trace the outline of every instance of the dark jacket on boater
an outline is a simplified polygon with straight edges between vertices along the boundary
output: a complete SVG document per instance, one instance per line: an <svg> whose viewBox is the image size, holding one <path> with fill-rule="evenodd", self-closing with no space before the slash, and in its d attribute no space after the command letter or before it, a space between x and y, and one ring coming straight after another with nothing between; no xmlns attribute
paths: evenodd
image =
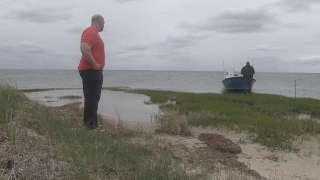
<svg viewBox="0 0 320 180"><path fill-rule="evenodd" d="M243 78L246 80L251 80L252 82L253 76L254 72L255 74L254 68L250 65L248 64L241 69L241 74L243 74Z"/></svg>

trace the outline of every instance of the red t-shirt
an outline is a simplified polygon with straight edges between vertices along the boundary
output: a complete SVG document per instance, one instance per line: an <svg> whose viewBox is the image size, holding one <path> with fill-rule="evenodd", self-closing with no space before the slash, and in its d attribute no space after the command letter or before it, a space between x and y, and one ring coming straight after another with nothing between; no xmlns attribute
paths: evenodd
<svg viewBox="0 0 320 180"><path fill-rule="evenodd" d="M92 54L98 65L99 64L101 68L102 69L103 69L105 65L105 56L104 43L99 34L97 30L92 27L89 27L85 29L81 37L81 42L84 42L90 45ZM87 61L86 60L84 56L82 55L78 68L80 70L92 69L92 65Z"/></svg>

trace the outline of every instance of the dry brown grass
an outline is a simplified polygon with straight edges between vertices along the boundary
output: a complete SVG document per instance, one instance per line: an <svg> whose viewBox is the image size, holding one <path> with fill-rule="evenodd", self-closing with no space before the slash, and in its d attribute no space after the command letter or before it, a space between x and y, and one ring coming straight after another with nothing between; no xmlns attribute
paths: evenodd
<svg viewBox="0 0 320 180"><path fill-rule="evenodd" d="M16 136L12 137L8 137L2 134L0 144L1 144L0 153L0 178L13 180L16 179L31 179L35 180L52 179L65 179L61 175L68 170L68 165L65 161L60 161L57 154L54 153L53 148L49 140L30 129L23 127L13 121L10 125L15 127L13 129Z"/></svg>
<svg viewBox="0 0 320 180"><path fill-rule="evenodd" d="M180 116L176 113L173 111L166 110L158 114L156 118L155 119L155 123L156 121L159 125L159 128L157 129L156 130L157 133L166 133L176 135L188 136L192 135L191 130L186 119L185 118Z"/></svg>

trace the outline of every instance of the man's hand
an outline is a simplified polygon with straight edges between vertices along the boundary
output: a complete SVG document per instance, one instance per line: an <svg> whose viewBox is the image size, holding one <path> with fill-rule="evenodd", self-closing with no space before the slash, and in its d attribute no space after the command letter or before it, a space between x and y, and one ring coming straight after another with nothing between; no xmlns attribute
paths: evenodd
<svg viewBox="0 0 320 180"><path fill-rule="evenodd" d="M92 57L91 47L88 43L82 42L81 41L80 48L80 49L82 53L85 58L85 60L89 62L92 65L93 69L98 70L102 69L101 68L99 64L97 64L93 56Z"/></svg>
<svg viewBox="0 0 320 180"><path fill-rule="evenodd" d="M97 70L101 70L99 69L101 68L99 64L95 63L93 66L93 69Z"/></svg>

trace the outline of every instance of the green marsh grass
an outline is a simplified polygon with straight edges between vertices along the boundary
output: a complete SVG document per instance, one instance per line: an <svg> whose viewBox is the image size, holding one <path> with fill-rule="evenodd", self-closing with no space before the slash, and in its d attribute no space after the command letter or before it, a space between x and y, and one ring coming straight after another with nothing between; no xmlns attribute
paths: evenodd
<svg viewBox="0 0 320 180"><path fill-rule="evenodd" d="M38 88L34 89L20 89L21 92L27 93L38 92L46 91L61 90L65 90L80 89L78 88Z"/></svg>
<svg viewBox="0 0 320 180"><path fill-rule="evenodd" d="M21 89L22 92L27 93L36 92L49 91L53 90L57 90L59 89L51 88L44 88L40 89Z"/></svg>
<svg viewBox="0 0 320 180"><path fill-rule="evenodd" d="M292 151L296 150L292 143L297 137L307 135L320 135L320 123L315 120L320 118L320 100L308 98L291 98L278 95L262 94L254 94L247 96L240 94L223 94L201 93L174 92L170 91L163 91L139 89L135 90L127 89L116 89L132 93L137 93L144 94L150 97L150 101L161 104L160 108L175 111L181 116L186 117L190 126L210 126L220 128L225 128L240 131L247 131L251 136L253 141L269 147L283 150ZM301 114L310 114L312 118L303 121L296 117ZM174 99L177 103L174 105L165 103L170 99ZM109 90L114 90L114 87Z"/></svg>
<svg viewBox="0 0 320 180"><path fill-rule="evenodd" d="M62 99L72 99L70 100L77 99L81 99L82 97L83 96L71 95L67 95L65 96L60 96L57 98Z"/></svg>
<svg viewBox="0 0 320 180"><path fill-rule="evenodd" d="M36 149L40 150L45 148L50 149L50 156L44 155L41 162L54 159L54 162L63 162L62 168L66 171L62 171L58 174L50 174L48 163L41 170L47 172L47 176L51 179L108 179L134 179L158 180L176 179L194 179L187 174L180 160L173 157L172 153L169 147L148 148L138 143L133 143L131 139L135 136L132 134L119 132L97 131L90 131L83 127L81 118L78 118L73 115L61 115L58 110L50 107L43 106L36 102L31 102L25 103L22 99L18 99L20 93L8 85L1 85L0 88L0 111L1 122L0 128L6 127L9 120L3 121L3 119L10 119L11 112L20 112L19 118L14 121L20 126L33 132L28 134L38 134L36 139L43 139L42 142L32 142L32 147L41 147ZM38 173L31 170L23 176L34 177ZM12 129L8 128L4 136L17 132ZM28 158L28 162L41 156L36 153L36 156ZM15 151L9 151L12 157ZM4 154L0 154L1 158Z"/></svg>

